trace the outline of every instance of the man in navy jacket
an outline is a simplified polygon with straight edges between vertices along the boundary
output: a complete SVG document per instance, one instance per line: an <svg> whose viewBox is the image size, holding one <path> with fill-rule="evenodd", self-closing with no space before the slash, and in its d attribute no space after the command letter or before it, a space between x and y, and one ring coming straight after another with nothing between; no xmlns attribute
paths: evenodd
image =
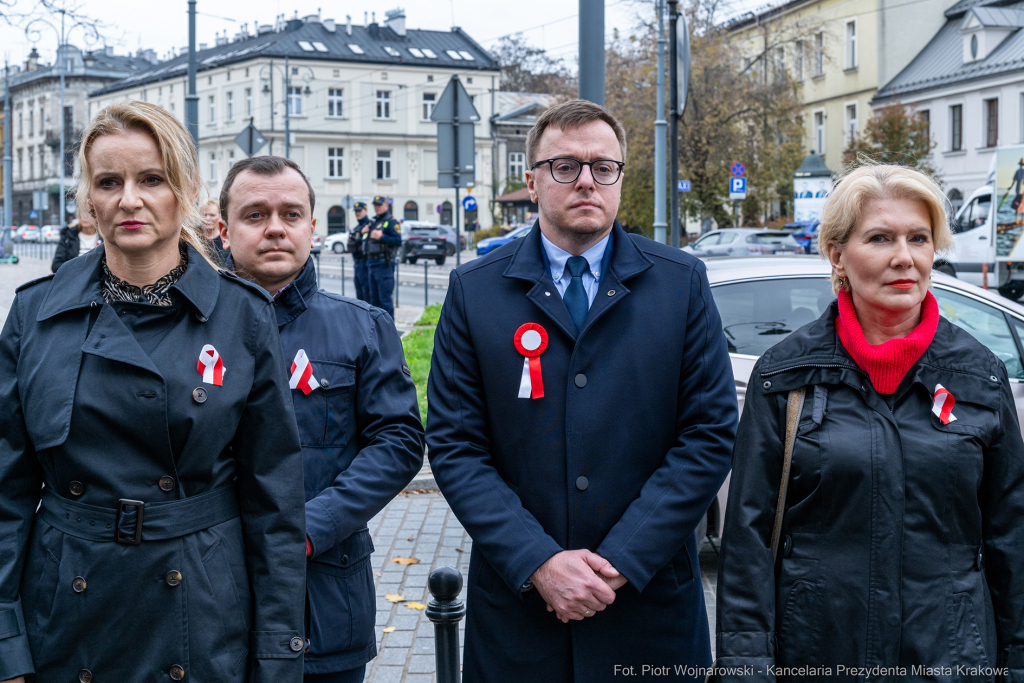
<svg viewBox="0 0 1024 683"><path fill-rule="evenodd" d="M312 217L314 194L295 162L278 157L258 156L236 163L228 174L220 198L223 240L240 275L249 277L273 295L281 339L289 365L290 385L304 458L307 544L307 637L310 643L305 658L305 683L361 683L366 665L376 654L374 584L370 559L373 547L366 523L406 486L423 464L423 433L414 386L394 324L383 310L318 289L310 250L315 221Z"/></svg>
<svg viewBox="0 0 1024 683"><path fill-rule="evenodd" d="M702 262L685 253L625 232L616 222L626 144L621 125L600 106L578 100L549 108L528 135L528 189L541 217L527 236L453 271L437 332L428 388L428 445L434 476L449 504L474 540L468 579L464 675L467 683L536 681L590 683L623 679L703 681L711 662L709 633L694 532L729 470L737 417L736 395L726 341Z"/></svg>

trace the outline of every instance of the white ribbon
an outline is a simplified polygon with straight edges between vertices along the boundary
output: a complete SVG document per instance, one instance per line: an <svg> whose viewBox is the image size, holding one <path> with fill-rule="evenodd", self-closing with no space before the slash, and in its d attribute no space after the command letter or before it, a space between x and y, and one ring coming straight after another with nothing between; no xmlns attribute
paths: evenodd
<svg viewBox="0 0 1024 683"><path fill-rule="evenodd" d="M220 359L220 355L212 345L208 344L203 347L199 358L199 362L203 367L202 375L204 383L213 384L221 384L215 380L215 373L216 367ZM221 381L225 370L222 364L221 371Z"/></svg>
<svg viewBox="0 0 1024 683"><path fill-rule="evenodd" d="M519 389L518 398L523 398L530 399L532 396L532 384L529 363L529 358L524 358L523 374L522 374L520 387Z"/></svg>
<svg viewBox="0 0 1024 683"><path fill-rule="evenodd" d="M296 355L292 365L289 387L292 389L300 388L304 394L308 394L319 387L318 382L312 373L310 362L304 350L300 348Z"/></svg>

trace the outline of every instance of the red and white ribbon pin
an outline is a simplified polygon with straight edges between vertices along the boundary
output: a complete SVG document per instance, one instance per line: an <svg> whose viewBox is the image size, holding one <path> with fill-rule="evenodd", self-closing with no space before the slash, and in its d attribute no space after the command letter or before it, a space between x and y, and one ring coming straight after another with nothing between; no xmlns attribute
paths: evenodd
<svg viewBox="0 0 1024 683"><path fill-rule="evenodd" d="M223 386L224 365L221 356L212 345L207 344L202 348L197 365L198 372L202 375L204 383L212 384L216 386Z"/></svg>
<svg viewBox="0 0 1024 683"><path fill-rule="evenodd" d="M546 331L541 325L534 323L525 323L515 332L514 343L516 350L525 357L518 397L538 399L544 396L540 357L548 344L548 335Z"/></svg>
<svg viewBox="0 0 1024 683"><path fill-rule="evenodd" d="M291 374L289 385L291 389L301 389L304 395L307 395L319 387L318 382L312 373L312 368L309 360L304 350L299 349L291 366Z"/></svg>
<svg viewBox="0 0 1024 683"><path fill-rule="evenodd" d="M940 384L937 384L934 393L932 411L940 420L944 424L948 424L957 419L951 412L955 404L955 400L951 393Z"/></svg>

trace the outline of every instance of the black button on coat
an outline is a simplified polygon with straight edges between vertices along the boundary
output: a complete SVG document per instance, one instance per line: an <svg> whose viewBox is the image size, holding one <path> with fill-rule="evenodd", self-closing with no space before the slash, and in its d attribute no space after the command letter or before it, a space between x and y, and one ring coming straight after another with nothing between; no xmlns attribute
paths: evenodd
<svg viewBox="0 0 1024 683"><path fill-rule="evenodd" d="M835 303L818 319L768 350L753 369L735 447L718 578L717 651L721 668L751 666L755 675L725 675L722 680L741 682L797 679L786 672L773 676L767 667L831 667L831 673L811 670L811 680L1024 681L1024 446L1004 364L966 332L941 318L930 346L891 396L880 396L837 339L834 321L838 309ZM808 387L794 452L782 532L786 543L774 565L769 547L780 482L788 391L801 386ZM932 397L938 383L954 395L953 421L944 425L932 411ZM858 674L856 667L905 667L905 673ZM995 675L996 668L1008 667L1006 675Z"/></svg>
<svg viewBox="0 0 1024 683"><path fill-rule="evenodd" d="M527 236L453 272L437 332L429 382L428 445L434 476L451 506L474 540L469 571L464 673L466 681L577 683L618 680L615 667L633 667L639 681L643 663L710 665L710 641L694 531L726 475L736 426L736 393L722 325L701 262L687 254L625 232L616 223L608 247L611 256L598 291L616 290L616 297L596 296L580 335L544 264L539 226ZM562 624L546 607L536 590L521 593L520 588L539 566L560 550L581 548L599 552L629 580L608 609L585 620ZM518 398L525 360L513 344L516 330L528 321L542 325L548 333L548 347L540 354L544 398ZM588 380L584 389L576 388L575 377L582 372ZM705 680L683 675L674 680Z"/></svg>
<svg viewBox="0 0 1024 683"><path fill-rule="evenodd" d="M82 670L102 681L161 680L173 665L180 665L189 680L264 683L302 680L302 657L289 648L290 638L303 636L305 542L301 455L273 307L265 293L233 277L217 273L191 248L187 272L172 286L173 306L104 303L100 292L101 248L67 262L58 273L21 287L0 336L0 681L34 672L39 683L75 680ZM121 498L156 504L184 501L209 492L234 488L240 516L169 540L146 540L135 546L86 539L89 534L114 534L102 523L69 513L62 522L76 533L60 531L35 513L42 487L66 498L71 480L84 484L78 503L112 511ZM223 387L204 383L197 364L205 344L212 344L224 361ZM198 405L191 396L197 385L208 391L208 401ZM166 492L159 485L162 476L173 476L177 486ZM88 589L76 594L72 582L77 575L87 582ZM182 574L178 587L164 580L171 570Z"/></svg>
<svg viewBox="0 0 1024 683"><path fill-rule="evenodd" d="M420 470L423 460L423 430L413 381L403 372L404 352L394 324L381 309L318 289L312 258L296 280L278 293L274 301L287 370L301 348L309 360L317 388L306 395L299 387L291 390L302 447L305 477L306 529L314 551L307 564L306 585L308 597L307 630L310 646L305 658L306 673L328 673L357 668L376 656L374 581L370 556L374 549L366 523L395 497Z"/></svg>

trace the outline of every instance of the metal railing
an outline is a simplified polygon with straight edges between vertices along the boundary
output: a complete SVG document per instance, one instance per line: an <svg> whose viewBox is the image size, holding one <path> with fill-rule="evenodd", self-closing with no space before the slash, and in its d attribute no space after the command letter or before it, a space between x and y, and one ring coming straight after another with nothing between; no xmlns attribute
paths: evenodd
<svg viewBox="0 0 1024 683"><path fill-rule="evenodd" d="M394 303L397 307L404 298L410 304L418 305L421 300L425 307L442 301L447 291L449 275L453 264L442 266L430 263L409 264L395 263L395 290L393 294ZM314 256L320 286L328 291L336 292L344 296L355 297L354 276L354 265L349 254L338 254L324 252ZM410 289L423 290L414 293Z"/></svg>
<svg viewBox="0 0 1024 683"><path fill-rule="evenodd" d="M37 242L26 241L22 242L10 242L14 254L21 258L34 258L52 260L58 244L54 242Z"/></svg>

